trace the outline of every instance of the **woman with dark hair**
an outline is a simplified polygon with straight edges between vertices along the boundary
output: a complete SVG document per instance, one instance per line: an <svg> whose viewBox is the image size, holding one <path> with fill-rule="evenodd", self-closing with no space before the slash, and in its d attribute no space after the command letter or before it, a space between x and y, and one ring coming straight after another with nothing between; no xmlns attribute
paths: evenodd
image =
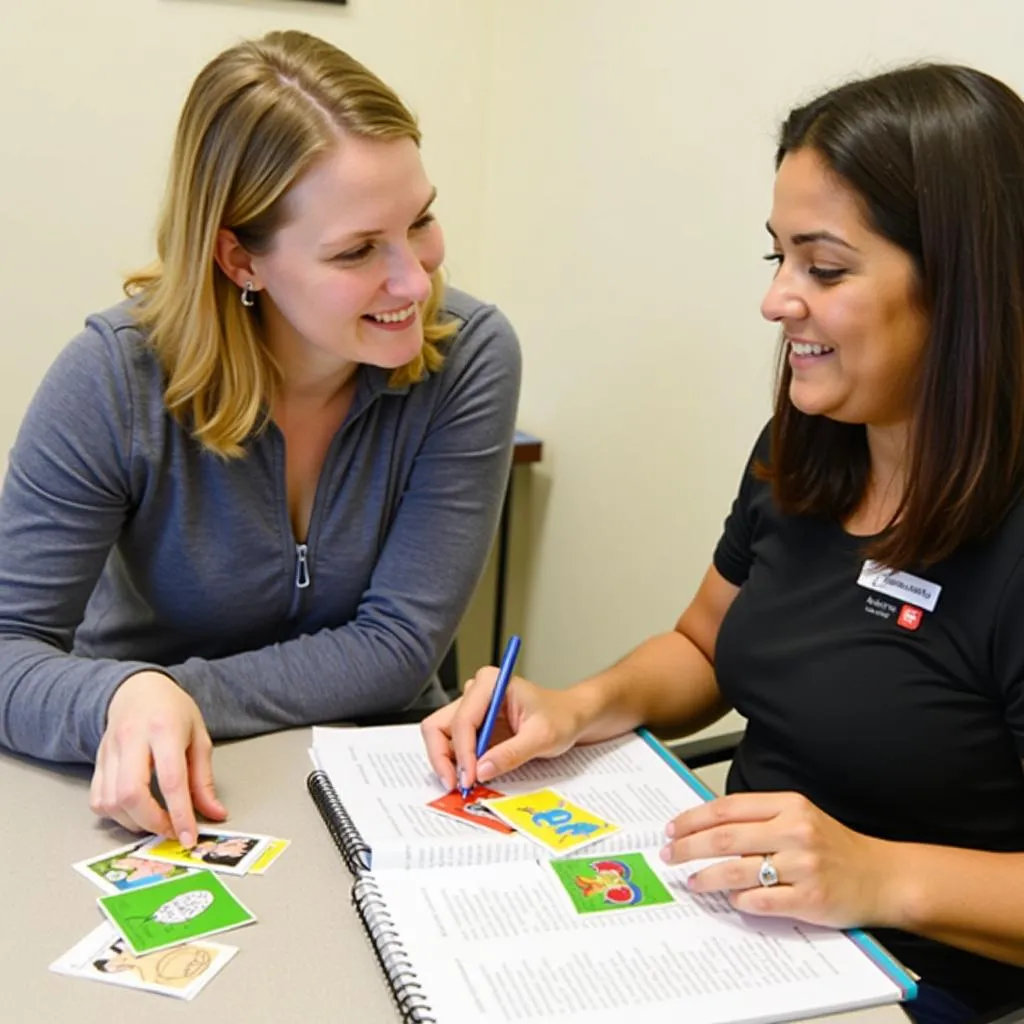
<svg viewBox="0 0 1024 1024"><path fill-rule="evenodd" d="M201 859L204 863L236 867L253 849L257 845L258 839L227 835L200 839L191 850L191 856Z"/></svg>
<svg viewBox="0 0 1024 1024"><path fill-rule="evenodd" d="M710 569L673 631L650 639L607 671L559 692L516 678L508 690L502 731L478 765L473 746L496 676L483 668L465 697L423 723L431 763L446 785L490 780L531 758L556 755L574 744L606 739L643 724L674 735L703 727L734 706L749 722L729 774L729 795L668 822L665 861L733 855L693 876L694 892L723 890L740 910L839 926L867 926L922 979L921 996L908 1007L918 1021L965 1021L1024 1000L1024 530L1024 102L1005 85L968 67L912 66L836 89L791 113L782 128L769 230L777 269L761 309L783 331L775 414L754 448Z"/></svg>

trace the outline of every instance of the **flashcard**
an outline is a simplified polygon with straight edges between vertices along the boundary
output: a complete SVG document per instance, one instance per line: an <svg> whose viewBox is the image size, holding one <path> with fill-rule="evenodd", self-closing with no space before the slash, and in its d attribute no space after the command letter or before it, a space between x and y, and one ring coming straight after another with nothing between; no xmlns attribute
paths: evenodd
<svg viewBox="0 0 1024 1024"><path fill-rule="evenodd" d="M143 839L89 859L72 864L73 869L94 883L103 891L110 894L139 888L189 873L189 868L162 861L153 860L139 856L137 851L150 840Z"/></svg>
<svg viewBox="0 0 1024 1024"><path fill-rule="evenodd" d="M452 791L442 797L427 803L428 808L473 826L483 828L504 834L512 834L516 831L497 817L481 801L500 798L505 794L477 783L464 799L458 789Z"/></svg>
<svg viewBox="0 0 1024 1024"><path fill-rule="evenodd" d="M571 858L549 861L551 868L571 899L574 907L580 915L655 906L675 902L669 890L641 853L627 853L605 858Z"/></svg>
<svg viewBox="0 0 1024 1024"><path fill-rule="evenodd" d="M122 934L135 955L157 951L254 922L256 918L224 885L222 881L210 871L197 871L186 876L132 891L98 898L100 908Z"/></svg>
<svg viewBox="0 0 1024 1024"><path fill-rule="evenodd" d="M137 956L128 949L124 939L111 924L104 922L49 967L54 972L95 981L159 993L186 1000L194 998L237 952L237 948L212 942L189 942L164 951Z"/></svg>
<svg viewBox="0 0 1024 1024"><path fill-rule="evenodd" d="M598 841L620 830L618 826L569 801L554 790L542 789L524 794L480 801L489 809L521 833L558 855L577 850Z"/></svg>
<svg viewBox="0 0 1024 1024"><path fill-rule="evenodd" d="M148 858L193 868L202 868L221 873L236 875L245 875L273 837L262 835L218 830L198 832L195 846L188 850L175 840L155 836L141 847L139 853Z"/></svg>
<svg viewBox="0 0 1024 1024"><path fill-rule="evenodd" d="M250 874L262 875L281 855L290 844L290 840L275 838L271 838L257 858L249 869Z"/></svg>

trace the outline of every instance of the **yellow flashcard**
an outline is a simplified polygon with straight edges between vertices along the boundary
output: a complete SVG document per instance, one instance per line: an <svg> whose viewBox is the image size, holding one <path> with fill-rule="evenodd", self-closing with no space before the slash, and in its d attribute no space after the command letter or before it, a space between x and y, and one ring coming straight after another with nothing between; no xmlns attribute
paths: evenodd
<svg viewBox="0 0 1024 1024"><path fill-rule="evenodd" d="M481 801L483 805L522 834L558 855L574 851L598 841L619 830L619 826L569 801L556 791L549 789L542 789L528 793Z"/></svg>
<svg viewBox="0 0 1024 1024"><path fill-rule="evenodd" d="M250 874L263 874L271 866L290 844L290 840L274 838L270 840L263 852L256 860L250 869Z"/></svg>
<svg viewBox="0 0 1024 1024"><path fill-rule="evenodd" d="M197 835L195 845L189 849L184 848L175 840L155 836L138 848L137 855L153 860L195 868L205 868L215 872L237 875L245 875L264 851L273 837L218 829L214 831L200 831Z"/></svg>

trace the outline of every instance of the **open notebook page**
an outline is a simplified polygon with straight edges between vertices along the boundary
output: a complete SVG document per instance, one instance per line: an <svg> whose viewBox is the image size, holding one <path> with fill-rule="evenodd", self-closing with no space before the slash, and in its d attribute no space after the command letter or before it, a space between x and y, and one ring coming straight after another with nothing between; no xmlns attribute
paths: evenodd
<svg viewBox="0 0 1024 1024"><path fill-rule="evenodd" d="M312 762L327 774L343 806L372 852L372 869L451 866L536 860L547 856L542 848L521 837L491 834L434 813L424 805L445 793L427 759L417 725L363 729L313 728ZM604 743L574 748L557 759L534 761L487 784L510 795L542 788L553 788L580 805L621 826L623 830L588 848L588 852L613 852L658 847L664 843L664 826L674 816L702 800L639 735L630 734Z"/></svg>
<svg viewBox="0 0 1024 1024"><path fill-rule="evenodd" d="M678 901L664 906L579 916L547 864L525 863L496 868L471 867L455 872L412 871L375 874L357 885L371 903L387 911L386 931L396 936L438 1024L513 1021L585 1021L595 1024L653 1019L658 1011L683 1011L687 1024L776 1020L898 1001L901 990L845 934L781 919L756 918L737 914L719 894L696 896L686 890L683 873L648 859Z"/></svg>

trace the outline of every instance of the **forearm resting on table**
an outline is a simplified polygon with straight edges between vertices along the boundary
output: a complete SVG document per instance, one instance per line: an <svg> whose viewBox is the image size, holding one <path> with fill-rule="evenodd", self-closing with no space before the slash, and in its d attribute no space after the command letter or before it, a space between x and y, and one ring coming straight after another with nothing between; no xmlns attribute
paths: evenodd
<svg viewBox="0 0 1024 1024"><path fill-rule="evenodd" d="M878 924L902 929L998 960L1024 967L1024 853L997 853L911 843L888 843L887 872L889 884Z"/></svg>
<svg viewBox="0 0 1024 1024"><path fill-rule="evenodd" d="M729 709L718 688L711 663L695 644L677 630L650 638L609 669L581 683L576 687L588 724L579 742L591 742L621 734L643 724L660 733L682 734L700 729L721 717Z"/></svg>

